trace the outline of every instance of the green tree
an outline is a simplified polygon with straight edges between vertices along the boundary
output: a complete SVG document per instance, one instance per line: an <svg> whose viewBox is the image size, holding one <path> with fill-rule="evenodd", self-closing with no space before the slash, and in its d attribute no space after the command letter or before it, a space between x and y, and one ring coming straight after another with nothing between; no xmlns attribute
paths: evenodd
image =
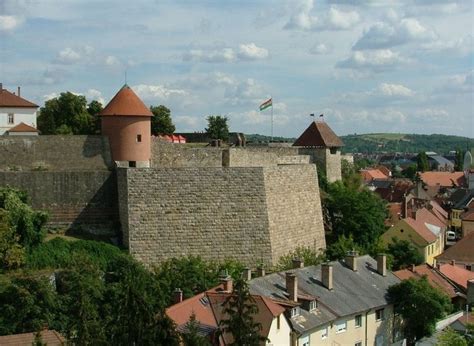
<svg viewBox="0 0 474 346"><path fill-rule="evenodd" d="M417 156L417 171L421 172L425 172L430 170L430 168L427 155L426 154L423 150L422 152L421 151Z"/></svg>
<svg viewBox="0 0 474 346"><path fill-rule="evenodd" d="M328 214L328 223L331 227L332 237L336 239L343 235L347 237L351 236L356 244L367 251L377 243L380 236L385 230L384 221L387 213L384 201L377 195L365 188L357 188L353 186L347 186L342 182L335 182L329 186L328 193L323 202Z"/></svg>
<svg viewBox="0 0 474 346"><path fill-rule="evenodd" d="M296 249L281 257L279 259L277 266L280 271L291 269L293 266L293 260L298 259L303 261L305 266L317 265L324 262L326 259L322 249L316 249L309 247L300 246L296 248Z"/></svg>
<svg viewBox="0 0 474 346"><path fill-rule="evenodd" d="M464 157L463 151L459 148L457 148L455 155L455 165L454 167L455 171L463 171Z"/></svg>
<svg viewBox="0 0 474 346"><path fill-rule="evenodd" d="M349 236L340 235L336 241L328 245L326 251L326 257L330 260L334 260L343 259L349 251L357 251L361 255L366 252L363 248L354 242L352 234L347 235Z"/></svg>
<svg viewBox="0 0 474 346"><path fill-rule="evenodd" d="M410 242L406 240L400 240L394 237L391 242L387 247L387 252L391 259L392 266L392 270L397 270L405 268L411 265L418 265L423 263L423 257L416 247Z"/></svg>
<svg viewBox="0 0 474 346"><path fill-rule="evenodd" d="M242 278L235 280L234 287L234 291L229 296L224 303L224 314L226 314L228 318L220 321L219 325L221 334L228 333L232 335L233 339L232 345L238 346L242 345L251 346L257 346L268 340L260 334L261 328L261 324L255 321L254 317L258 312L258 308L253 297L250 295L247 283Z"/></svg>
<svg viewBox="0 0 474 346"><path fill-rule="evenodd" d="M216 115L214 116L208 116L207 118L208 124L208 128L205 129L206 132L211 139L219 139L227 141L229 137L228 118L224 116Z"/></svg>
<svg viewBox="0 0 474 346"><path fill-rule="evenodd" d="M388 300L395 305L395 312L400 314L404 321L404 333L407 341L411 344L423 337L429 336L434 332L436 321L440 319L452 310L452 308L449 297L430 285L425 276L418 280L412 279L405 280L388 288Z"/></svg>
<svg viewBox="0 0 474 346"><path fill-rule="evenodd" d="M87 102L85 97L81 95L77 95L70 92L62 92L60 96L46 101L44 107L41 107L38 119L38 128L43 135L60 134L92 134L96 133L97 126L93 115L88 112ZM97 104L93 103L89 110L96 112L97 108Z"/></svg>
<svg viewBox="0 0 474 346"><path fill-rule="evenodd" d="M199 332L199 323L196 319L194 312L193 312L188 323L187 323L185 331L181 333L181 337L183 342L185 346L211 346L211 342L206 337L202 336Z"/></svg>
<svg viewBox="0 0 474 346"><path fill-rule="evenodd" d="M87 107L87 111L92 118L91 129L89 130L91 130L90 134L100 134L101 132L101 119L99 113L103 110L103 106L100 102L96 100L92 100L88 105Z"/></svg>
<svg viewBox="0 0 474 346"><path fill-rule="evenodd" d="M409 166L402 171L402 176L412 180L414 181L417 173L417 165L414 164Z"/></svg>
<svg viewBox="0 0 474 346"><path fill-rule="evenodd" d="M37 275L40 277L25 276L27 277L16 277L10 282L2 282L0 285L0 304L1 308L0 319L0 335L4 335L29 332L40 330L46 325L52 325L57 309L57 304L52 286L47 278Z"/></svg>
<svg viewBox="0 0 474 346"><path fill-rule="evenodd" d="M443 331L439 336L437 340L437 345L442 346L468 346L468 344L465 338L464 338L458 333L451 328L448 327L448 328Z"/></svg>
<svg viewBox="0 0 474 346"><path fill-rule="evenodd" d="M157 106L151 106L149 110L153 113L153 117L151 119L151 129L152 135L156 135L155 136L164 134L169 135L173 134L175 131L175 126L172 121L170 109L169 109L163 105Z"/></svg>
<svg viewBox="0 0 474 346"><path fill-rule="evenodd" d="M63 324L60 329L72 343L79 345L105 344L105 332L104 323L101 317L100 306L104 290L104 283L101 279L101 273L95 265L84 255L77 255L74 259L73 265L68 269L62 272L58 283L57 288L61 303L63 318Z"/></svg>

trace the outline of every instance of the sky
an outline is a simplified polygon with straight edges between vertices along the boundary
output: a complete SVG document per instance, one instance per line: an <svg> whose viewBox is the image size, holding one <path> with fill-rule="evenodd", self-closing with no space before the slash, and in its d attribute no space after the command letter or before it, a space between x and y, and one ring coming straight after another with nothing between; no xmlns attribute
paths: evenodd
<svg viewBox="0 0 474 346"><path fill-rule="evenodd" d="M308 114L324 114L324 119L338 135L385 132L430 134L435 133L474 137L473 76L474 72L474 31L473 0L326 0L224 0L163 1L143 0L126 1L58 0L0 0L0 82L12 92L21 85L23 97L40 105L63 92L69 91L107 103L126 81L147 105L164 105L170 108L178 132L204 131L208 114L228 116L231 131L271 135L271 108L260 113L259 105L269 98L273 99L274 136L298 137L313 119Z"/></svg>

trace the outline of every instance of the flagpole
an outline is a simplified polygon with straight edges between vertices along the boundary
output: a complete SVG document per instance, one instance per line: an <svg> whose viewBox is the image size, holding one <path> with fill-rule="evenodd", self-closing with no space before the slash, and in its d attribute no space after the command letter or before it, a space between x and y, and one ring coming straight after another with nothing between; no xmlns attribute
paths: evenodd
<svg viewBox="0 0 474 346"><path fill-rule="evenodd" d="M271 102L271 142L273 142L273 99L271 95L272 104Z"/></svg>

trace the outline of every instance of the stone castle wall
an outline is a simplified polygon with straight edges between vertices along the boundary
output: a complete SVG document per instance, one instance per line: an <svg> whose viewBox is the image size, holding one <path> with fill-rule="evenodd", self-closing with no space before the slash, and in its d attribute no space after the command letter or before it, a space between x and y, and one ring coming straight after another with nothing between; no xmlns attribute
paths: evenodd
<svg viewBox="0 0 474 346"><path fill-rule="evenodd" d="M9 186L25 190L28 194L33 208L46 211L50 214L49 226L53 228L74 229L93 233L112 234L118 231L118 218L117 199L116 178L114 172L104 171L61 172L33 171L31 172L0 172L0 186Z"/></svg>
<svg viewBox="0 0 474 346"><path fill-rule="evenodd" d="M325 247L320 200L315 165L300 165L302 166L191 168L123 169L118 170L119 206L124 242L133 256L151 266L168 258L185 255L199 255L207 259L223 260L227 258L234 258L250 265L262 262L268 265L275 264L280 256L301 245L313 246L317 249Z"/></svg>
<svg viewBox="0 0 474 346"><path fill-rule="evenodd" d="M169 143L160 141L156 141L152 142L151 163L151 167L155 168L164 167L222 167L222 155L223 149L215 147L200 147L192 148L176 143Z"/></svg>
<svg viewBox="0 0 474 346"><path fill-rule="evenodd" d="M98 136L62 136L58 135L56 136L0 136L0 171L55 171L108 170L114 167L111 157L109 144L106 137Z"/></svg>

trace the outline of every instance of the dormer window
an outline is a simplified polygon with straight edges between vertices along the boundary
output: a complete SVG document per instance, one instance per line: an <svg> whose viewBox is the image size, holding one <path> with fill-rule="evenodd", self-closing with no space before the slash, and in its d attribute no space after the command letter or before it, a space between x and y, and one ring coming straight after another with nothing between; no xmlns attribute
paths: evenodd
<svg viewBox="0 0 474 346"><path fill-rule="evenodd" d="M315 300L311 301L310 300L309 307L309 311L311 311L315 310L318 306L317 301Z"/></svg>
<svg viewBox="0 0 474 346"><path fill-rule="evenodd" d="M299 307L294 307L293 309L292 307L290 314L291 314L291 318L298 316L300 313Z"/></svg>

